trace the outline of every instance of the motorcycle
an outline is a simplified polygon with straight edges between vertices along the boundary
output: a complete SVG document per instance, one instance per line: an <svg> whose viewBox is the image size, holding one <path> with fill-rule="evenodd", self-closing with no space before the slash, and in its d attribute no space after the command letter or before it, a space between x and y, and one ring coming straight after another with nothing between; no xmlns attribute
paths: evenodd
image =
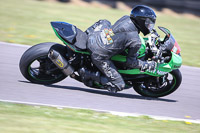
<svg viewBox="0 0 200 133"><path fill-rule="evenodd" d="M53 42L47 42L38 44L33 46L26 51L25 51L20 60L19 67L22 74L26 79L33 83L48 85L51 84L56 83L64 79L68 76L76 80L84 83L83 78L79 71L81 68L85 68L90 71L91 75L94 77L90 79L89 78L90 84L84 84L92 88L105 89L108 87L104 84L108 81L105 77L97 68L92 62L90 56L90 52L86 48L87 43L86 42L87 34L79 29L75 26L71 24L64 22L59 22L51 22L51 25L54 31L57 36L64 44L64 45ZM156 62L156 68L152 71L142 71L139 69L134 69L126 68L124 65L126 61L126 57L128 53L127 49L123 52L118 55L113 56L111 59L113 61L119 72L122 76L126 84L125 89L133 88L136 92L143 96L152 97L162 97L170 94L174 92L180 86L182 79L181 73L179 69L182 63L182 59L180 54L181 50L178 44L173 36L169 30L163 27L157 27L166 34L163 40L158 34L155 29L151 33L148 38L144 38L140 37L142 44L140 49L138 52L138 56L137 58L144 61L153 60Z"/></svg>

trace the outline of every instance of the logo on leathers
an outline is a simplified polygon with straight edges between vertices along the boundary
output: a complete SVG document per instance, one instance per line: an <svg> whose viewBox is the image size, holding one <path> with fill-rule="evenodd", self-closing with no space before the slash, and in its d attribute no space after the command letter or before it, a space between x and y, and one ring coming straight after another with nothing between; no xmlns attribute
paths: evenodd
<svg viewBox="0 0 200 133"><path fill-rule="evenodd" d="M115 35L113 31L111 30L113 29L109 29L105 28L105 29L101 31L101 36L102 40L105 45L109 45L113 43L113 39L111 37Z"/></svg>

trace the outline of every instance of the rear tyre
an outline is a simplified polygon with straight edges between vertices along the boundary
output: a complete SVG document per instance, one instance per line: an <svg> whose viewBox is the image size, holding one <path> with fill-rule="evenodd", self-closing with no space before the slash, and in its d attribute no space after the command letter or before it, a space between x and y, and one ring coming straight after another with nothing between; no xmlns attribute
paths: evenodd
<svg viewBox="0 0 200 133"><path fill-rule="evenodd" d="M66 52L66 47L63 46L63 45L52 42L45 42L47 43L42 43L35 45L27 50L22 56L20 60L19 67L22 74L25 78L31 82L41 84L52 84L60 81L66 78L66 77L52 62L48 57L48 53L50 48L53 46L60 52Z"/></svg>
<svg viewBox="0 0 200 133"><path fill-rule="evenodd" d="M182 76L180 71L178 70L180 69L175 69L177 70L174 70L168 74L161 77L155 77L151 79L144 79L146 80L142 83L138 83L133 85L135 91L141 95L143 96L152 97L162 97L170 94L174 92L180 85L182 81ZM156 82L156 78L158 78L157 80Z"/></svg>

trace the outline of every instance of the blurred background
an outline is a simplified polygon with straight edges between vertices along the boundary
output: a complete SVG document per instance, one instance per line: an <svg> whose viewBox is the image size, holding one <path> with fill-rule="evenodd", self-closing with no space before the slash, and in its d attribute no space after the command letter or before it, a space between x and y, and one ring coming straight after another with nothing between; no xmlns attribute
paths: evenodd
<svg viewBox="0 0 200 133"><path fill-rule="evenodd" d="M154 9L157 15L156 26L162 26L168 28L172 33L177 40L182 50L183 64L186 65L200 67L200 35L199 37L200 29L200 0L0 0L0 41L23 44L32 45L43 42L55 42L62 43L55 35L51 27L50 22L53 21L64 21L75 25L84 31L91 25L100 19L105 19L110 20L112 24L124 15L129 15L131 10L133 6L140 4L148 5ZM159 32L163 38L165 36L160 32Z"/></svg>
<svg viewBox="0 0 200 133"><path fill-rule="evenodd" d="M113 8L123 9L127 10L126 7L127 6L131 8L133 7L131 6L138 4L142 4L150 6L154 8L156 8L156 10L161 11L164 9L162 8L167 8L172 10L178 13L188 13L193 14L199 16L200 16L200 1L198 0L85 0L83 1L90 2L99 2L108 5ZM58 1L65 2L69 2L69 0L60 0ZM125 6L122 5L125 4Z"/></svg>

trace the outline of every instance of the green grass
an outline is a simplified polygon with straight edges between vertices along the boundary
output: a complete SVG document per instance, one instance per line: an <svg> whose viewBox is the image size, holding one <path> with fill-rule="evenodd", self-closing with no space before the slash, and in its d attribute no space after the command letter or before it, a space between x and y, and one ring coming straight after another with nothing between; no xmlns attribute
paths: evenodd
<svg viewBox="0 0 200 133"><path fill-rule="evenodd" d="M3 41L16 43L32 45L42 42L52 41L60 43L60 41L55 35L51 27L49 22L54 21L63 21L71 23L84 30L95 22L101 19L106 19L111 20L112 24L123 15L128 15L130 12L113 9L103 9L96 7L88 7L80 6L69 4L64 4L56 2L48 2L36 0L0 0L0 41ZM200 31L200 18L188 18L181 15L179 16L170 15L157 12L158 16L157 25L163 26L169 28L174 35L180 45L182 49L183 63L185 65L196 66L200 67L200 47L199 45L200 39L199 35Z"/></svg>
<svg viewBox="0 0 200 133"><path fill-rule="evenodd" d="M159 132L166 133L200 133L200 124L186 123L185 122L167 121L168 120L162 121L152 119L146 116L138 117L122 117L113 115L106 113L101 113L87 110L75 109L71 109L67 108L61 109L51 107L37 106L32 106L19 104L15 104L0 102L0 132L3 133L67 133L71 133L82 132L88 133L92 132L99 133L97 132L120 133L152 133Z"/></svg>

